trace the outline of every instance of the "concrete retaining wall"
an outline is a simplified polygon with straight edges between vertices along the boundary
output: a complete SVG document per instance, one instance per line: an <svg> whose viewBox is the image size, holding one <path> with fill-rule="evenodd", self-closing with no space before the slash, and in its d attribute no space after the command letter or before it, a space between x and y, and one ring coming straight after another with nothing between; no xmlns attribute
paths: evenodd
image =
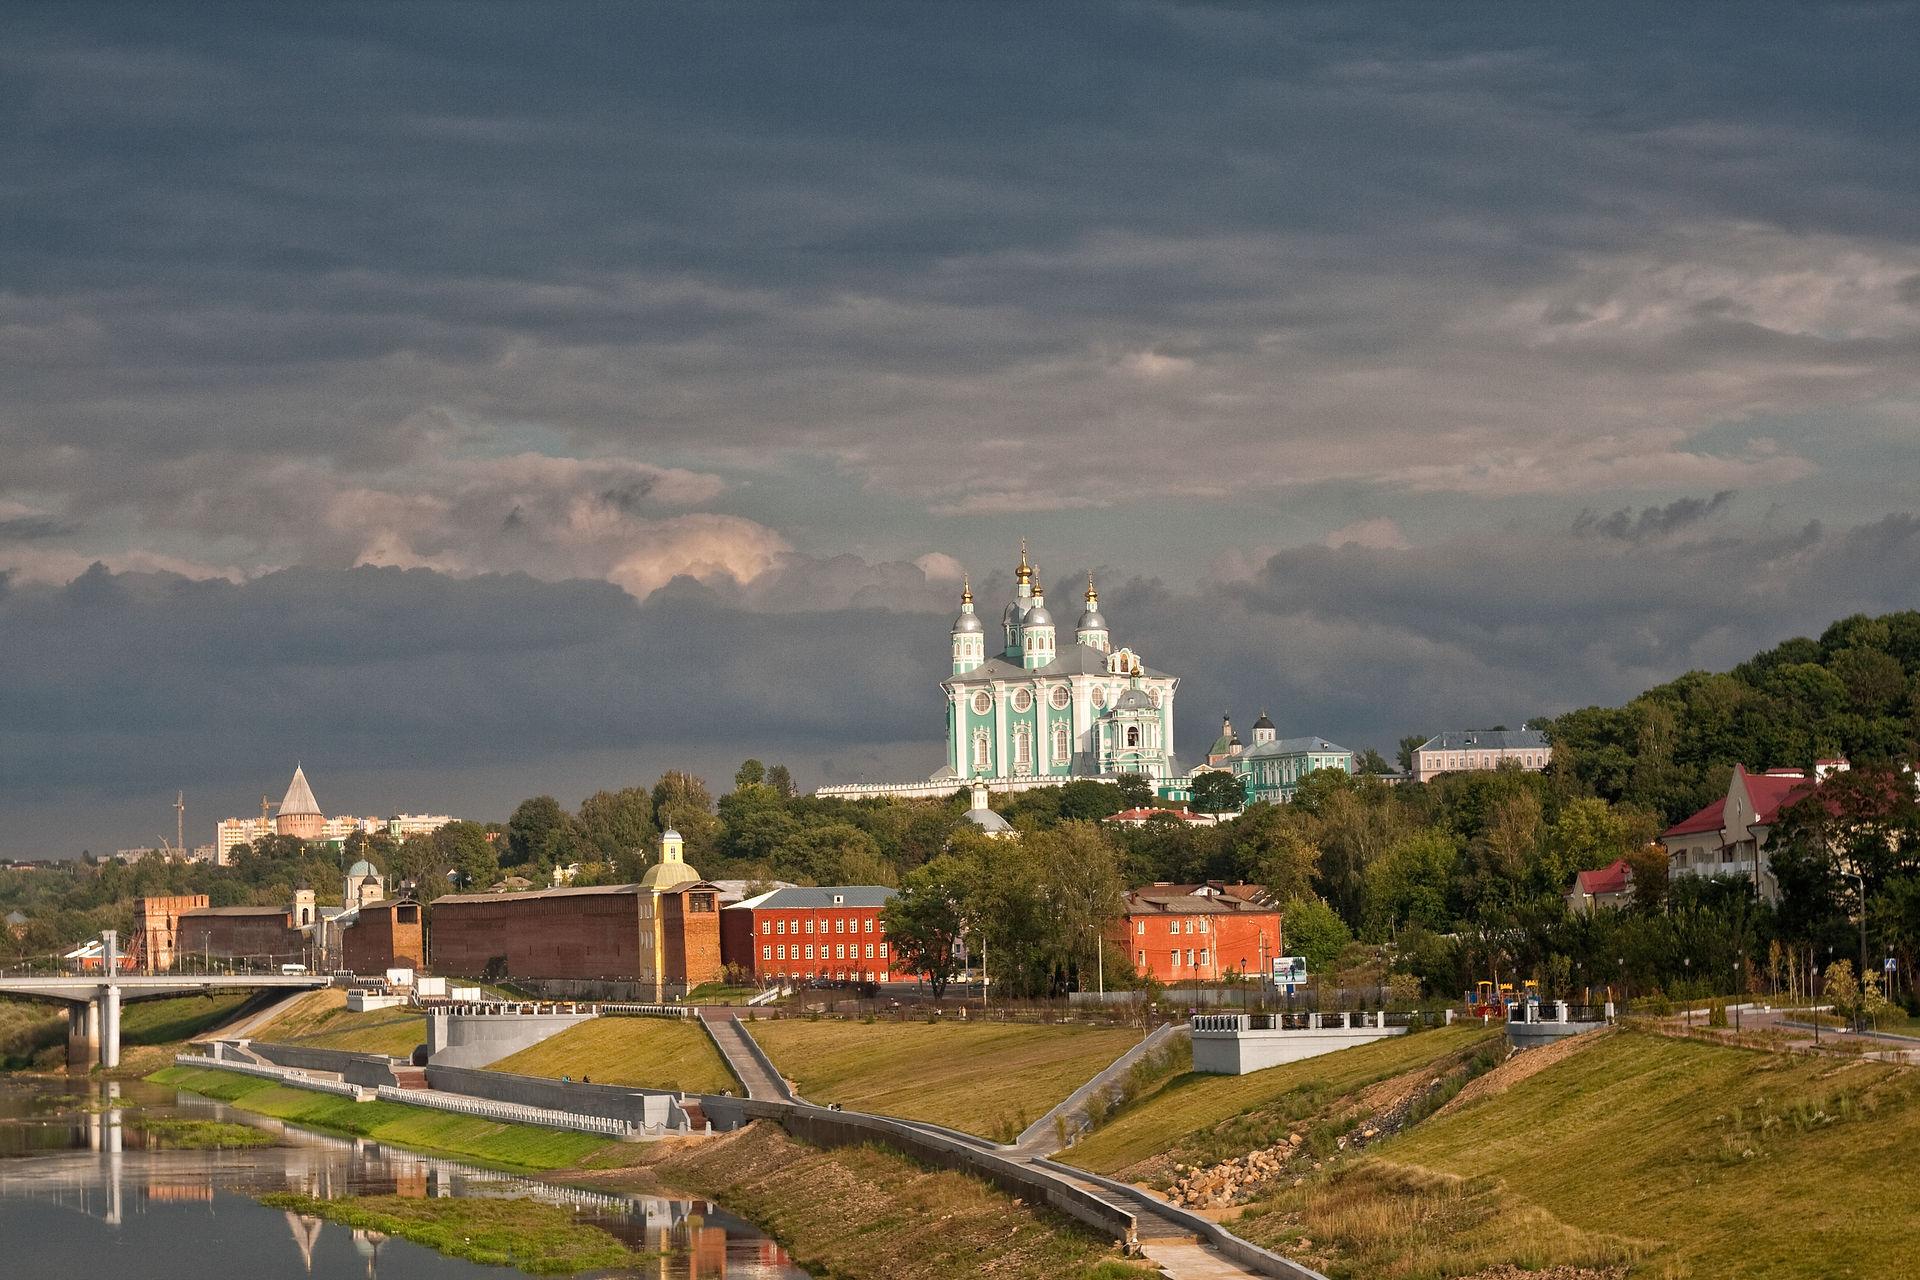
<svg viewBox="0 0 1920 1280"><path fill-rule="evenodd" d="M457 1013L446 1010L431 1010L428 1016L428 1061L434 1065L469 1068L486 1066L593 1018L593 1013Z"/></svg>
<svg viewBox="0 0 1920 1280"><path fill-rule="evenodd" d="M688 1119L675 1093L622 1086L567 1082L515 1074L446 1066L436 1063L425 1068L431 1088L519 1105L597 1116L652 1128L663 1126L685 1128Z"/></svg>
<svg viewBox="0 0 1920 1280"><path fill-rule="evenodd" d="M260 1040L253 1040L247 1044L253 1053L283 1067L300 1067L301 1071L331 1071L358 1084L393 1084L394 1072L387 1059L377 1054L356 1054L350 1050L318 1050L304 1044L266 1044ZM370 1079L356 1079L347 1073L356 1069ZM385 1071L384 1079L371 1079L375 1071Z"/></svg>
<svg viewBox="0 0 1920 1280"><path fill-rule="evenodd" d="M1232 1015L1195 1016L1192 1035L1195 1072L1238 1075L1313 1057L1406 1033L1407 1027L1323 1025L1316 1028L1250 1030L1247 1017ZM1208 1024L1241 1024L1230 1030ZM1347 1015L1325 1015L1328 1020L1338 1017L1344 1020ZM1379 1019L1379 1015L1368 1015L1369 1020Z"/></svg>

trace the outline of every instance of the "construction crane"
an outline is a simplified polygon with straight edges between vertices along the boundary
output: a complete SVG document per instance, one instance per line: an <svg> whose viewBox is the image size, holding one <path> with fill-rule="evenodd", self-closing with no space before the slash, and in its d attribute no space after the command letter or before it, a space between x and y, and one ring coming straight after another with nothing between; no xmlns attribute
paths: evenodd
<svg viewBox="0 0 1920 1280"><path fill-rule="evenodd" d="M186 848L184 842L184 791L177 791L175 807L176 815L176 844L182 856L186 855Z"/></svg>

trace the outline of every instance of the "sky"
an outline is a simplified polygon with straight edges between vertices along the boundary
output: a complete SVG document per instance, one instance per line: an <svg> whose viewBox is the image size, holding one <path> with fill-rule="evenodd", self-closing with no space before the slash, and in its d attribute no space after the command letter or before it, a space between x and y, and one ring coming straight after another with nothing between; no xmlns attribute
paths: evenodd
<svg viewBox="0 0 1920 1280"><path fill-rule="evenodd" d="M185 791L191 840L279 795L298 760L328 812L434 811L501 820L526 795L580 796L687 766L723 785L744 756L787 763L801 784L923 777L940 764L950 622L963 573L996 615L1024 536L1057 603L1096 573L1115 638L1178 677L1178 749L1195 758L1226 714L1389 754L1400 737L1615 703L1691 668L1718 668L1848 613L1920 606L1920 17L1915 4L1613 6L605 4L233 5L201 2L0 7L0 856L55 856L156 842Z"/></svg>

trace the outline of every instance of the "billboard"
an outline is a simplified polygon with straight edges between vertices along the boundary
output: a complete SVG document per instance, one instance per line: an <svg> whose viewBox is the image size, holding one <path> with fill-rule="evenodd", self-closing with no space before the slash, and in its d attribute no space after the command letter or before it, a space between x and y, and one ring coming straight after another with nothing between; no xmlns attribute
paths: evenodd
<svg viewBox="0 0 1920 1280"><path fill-rule="evenodd" d="M1273 980L1278 983L1287 984L1304 984L1308 978L1306 958L1298 956L1276 957L1273 961Z"/></svg>

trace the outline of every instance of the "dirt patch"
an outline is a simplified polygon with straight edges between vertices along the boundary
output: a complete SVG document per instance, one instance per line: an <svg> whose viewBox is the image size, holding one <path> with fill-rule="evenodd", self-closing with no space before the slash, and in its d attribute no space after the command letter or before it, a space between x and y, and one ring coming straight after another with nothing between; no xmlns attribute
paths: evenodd
<svg viewBox="0 0 1920 1280"><path fill-rule="evenodd" d="M1588 1046L1615 1033L1610 1029L1578 1034L1547 1045L1514 1053L1503 1063L1468 1083L1460 1092L1437 1111L1434 1118L1444 1117L1478 1100L1499 1095L1524 1080L1563 1061Z"/></svg>
<svg viewBox="0 0 1920 1280"><path fill-rule="evenodd" d="M1591 1268L1571 1266L1554 1266L1539 1270L1526 1270L1509 1264L1480 1270L1459 1280L1624 1280L1629 1271L1625 1265L1605 1268Z"/></svg>

